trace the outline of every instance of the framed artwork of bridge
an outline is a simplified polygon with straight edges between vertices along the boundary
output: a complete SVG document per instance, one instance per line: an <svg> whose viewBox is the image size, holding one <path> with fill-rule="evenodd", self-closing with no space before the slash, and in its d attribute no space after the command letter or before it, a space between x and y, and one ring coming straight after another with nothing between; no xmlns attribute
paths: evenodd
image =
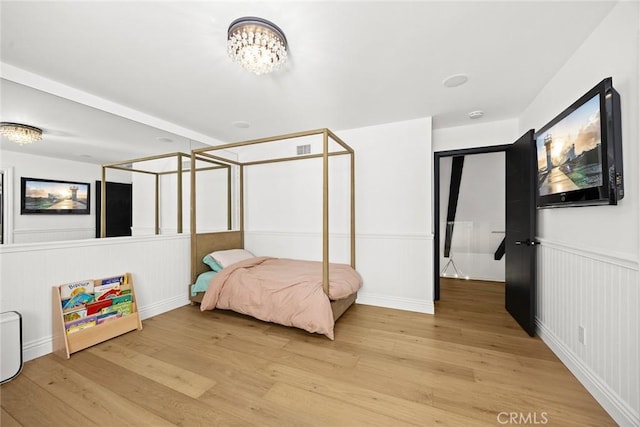
<svg viewBox="0 0 640 427"><path fill-rule="evenodd" d="M53 180L21 177L21 214L90 214L90 184L80 182Z"/></svg>

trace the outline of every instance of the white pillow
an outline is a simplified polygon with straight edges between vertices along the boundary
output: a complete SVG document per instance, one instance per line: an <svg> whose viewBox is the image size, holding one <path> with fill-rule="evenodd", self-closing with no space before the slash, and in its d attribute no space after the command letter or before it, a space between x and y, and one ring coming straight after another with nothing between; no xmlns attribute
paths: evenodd
<svg viewBox="0 0 640 427"><path fill-rule="evenodd" d="M247 250L243 249L228 249L230 250L213 251L210 255L220 266L224 268L232 264L251 258L255 257L252 253Z"/></svg>

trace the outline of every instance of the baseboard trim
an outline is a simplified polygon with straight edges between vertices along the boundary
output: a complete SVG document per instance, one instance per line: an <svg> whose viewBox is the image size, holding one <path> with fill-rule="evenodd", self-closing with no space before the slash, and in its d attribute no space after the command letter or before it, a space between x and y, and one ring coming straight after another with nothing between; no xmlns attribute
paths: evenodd
<svg viewBox="0 0 640 427"><path fill-rule="evenodd" d="M48 336L43 338L32 341L28 343L24 343L23 348L23 361L25 362L45 355L53 352L52 336Z"/></svg>
<svg viewBox="0 0 640 427"><path fill-rule="evenodd" d="M621 426L636 426L640 425L640 415L636 412L624 401L605 383L594 373L548 328L536 317L537 330L540 337L562 362L616 422Z"/></svg>
<svg viewBox="0 0 640 427"><path fill-rule="evenodd" d="M185 294L173 297L144 306L139 308L140 316L142 320L170 311L189 304L189 300L186 292Z"/></svg>
<svg viewBox="0 0 640 427"><path fill-rule="evenodd" d="M434 314L435 308L433 301L422 300L407 298L365 293L359 293L357 298L356 303L361 304L402 310L430 314Z"/></svg>
<svg viewBox="0 0 640 427"><path fill-rule="evenodd" d="M139 307L140 316L142 320L170 311L183 306L189 304L189 300L186 294L173 297L144 306ZM23 344L23 360L26 362L53 352L52 335Z"/></svg>

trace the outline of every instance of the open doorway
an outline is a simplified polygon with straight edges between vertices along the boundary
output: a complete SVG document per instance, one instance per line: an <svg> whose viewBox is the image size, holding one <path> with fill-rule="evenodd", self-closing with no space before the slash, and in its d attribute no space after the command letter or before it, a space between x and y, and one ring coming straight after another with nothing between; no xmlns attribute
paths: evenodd
<svg viewBox="0 0 640 427"><path fill-rule="evenodd" d="M504 296L505 309L530 336L534 336L536 331L535 317L536 309L536 253L535 248L538 243L535 239L536 221L536 145L532 128L511 144L507 145L435 153L434 162L434 301L440 300L440 242L442 237L440 219L441 204L440 195L440 180L441 158L453 156L464 156L485 153L504 152L504 170L505 224L504 250L505 262ZM448 219L455 223L455 216L448 215ZM482 171L476 173L477 179L481 179Z"/></svg>
<svg viewBox="0 0 640 427"><path fill-rule="evenodd" d="M434 154L434 297L437 302L441 298L440 287L441 277L454 279L504 282L505 269L503 256L505 191L505 152L509 145L496 146L438 152Z"/></svg>

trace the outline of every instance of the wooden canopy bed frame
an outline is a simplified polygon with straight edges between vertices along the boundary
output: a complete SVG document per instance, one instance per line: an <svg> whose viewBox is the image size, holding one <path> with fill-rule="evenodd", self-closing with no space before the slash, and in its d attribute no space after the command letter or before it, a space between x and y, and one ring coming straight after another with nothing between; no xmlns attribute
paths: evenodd
<svg viewBox="0 0 640 427"><path fill-rule="evenodd" d="M160 204L160 177L164 175L169 175L176 174L177 182L177 233L183 233L183 196L182 185L184 172L190 172L192 168L184 168L184 160L191 160L191 155L180 152L164 154L133 159L102 165L101 184L101 214L100 235L102 238L106 237L106 188L107 170L110 169L153 175L155 176L155 214L154 218L156 235L160 234L159 214ZM175 169L160 172L142 167L141 163L163 159L170 159L175 157L176 165ZM207 166L194 169L200 171L220 169L227 169L228 194L231 194L231 169L229 165L217 162L205 157L200 160L213 166ZM228 212L231 212L231 199L229 196L228 201ZM228 218L228 226L231 230L231 217L229 213ZM195 165L195 163L190 163L190 165Z"/></svg>
<svg viewBox="0 0 640 427"><path fill-rule="evenodd" d="M323 189L322 194L323 203L322 214L322 287L325 294L329 296L329 198L329 157L334 156L346 155L350 157L350 266L355 270L355 197L354 150L327 128L277 136L196 149L191 152L191 164L196 164L196 161L207 159L216 163L236 166L238 170L239 184L237 199L239 203L239 225L234 232L229 225L228 231L197 233L196 201L197 169L191 169L191 283L195 283L197 277L202 273L208 271L208 267L202 262L203 256L219 250L244 248L244 169L253 165L322 158ZM244 162L227 158L220 154L214 152L223 150L227 153L234 148L307 137L316 135L322 135L322 152L318 154L299 155L294 157L282 157ZM356 301L357 291L345 298L331 301L334 322ZM190 300L194 303L202 302L204 291L193 296L190 291ZM228 216L231 217L231 209Z"/></svg>

